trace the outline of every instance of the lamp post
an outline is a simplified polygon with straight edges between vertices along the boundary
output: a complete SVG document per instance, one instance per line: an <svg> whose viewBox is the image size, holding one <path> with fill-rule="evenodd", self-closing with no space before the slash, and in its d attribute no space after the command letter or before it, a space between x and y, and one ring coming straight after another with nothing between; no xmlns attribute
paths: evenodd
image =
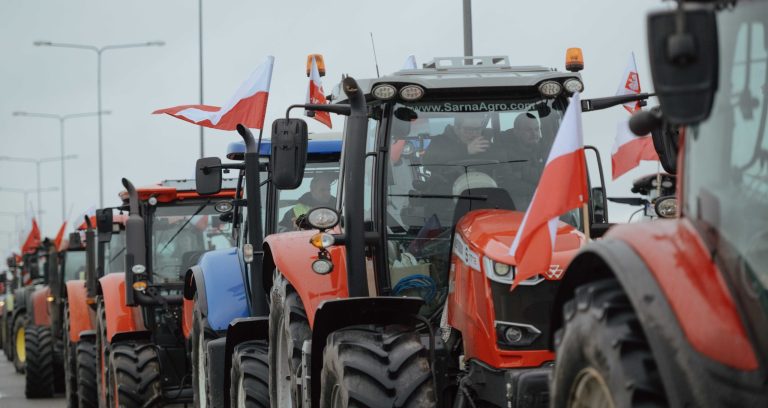
<svg viewBox="0 0 768 408"><path fill-rule="evenodd" d="M59 121L60 129L60 157L64 157L64 122L69 119L97 116L100 114L110 114L112 111L92 112L69 114L62 115L58 114L18 111L13 112L13 116L20 116L36 118L51 119L55 119ZM62 222L66 221L66 204L65 173L65 160L61 159L61 184L62 214Z"/></svg>
<svg viewBox="0 0 768 408"><path fill-rule="evenodd" d="M77 155L66 155L68 156L43 158L39 159L14 157L4 156L0 156L0 161L22 162L27 163L32 163L36 165L36 174L37 188L30 191L37 191L38 211L38 224L42 230L42 220L41 216L42 212L41 201L41 193L43 190L40 186L40 165L44 163L77 158ZM0 191L10 191L21 192L25 194L25 206L27 199L27 192L28 190L20 189L0 188ZM47 190L51 192L56 190Z"/></svg>
<svg viewBox="0 0 768 408"><path fill-rule="evenodd" d="M45 46L52 47L69 48L93 51L97 56L97 108L96 112L98 119L98 139L99 193L99 207L103 209L103 158L102 135L102 125L101 114L102 110L101 79L101 57L104 52L110 50L144 47L161 46L166 44L162 41L153 41L141 43L137 43L110 45L99 47L92 45L61 43L56 43L48 41L36 41L32 44L36 46Z"/></svg>

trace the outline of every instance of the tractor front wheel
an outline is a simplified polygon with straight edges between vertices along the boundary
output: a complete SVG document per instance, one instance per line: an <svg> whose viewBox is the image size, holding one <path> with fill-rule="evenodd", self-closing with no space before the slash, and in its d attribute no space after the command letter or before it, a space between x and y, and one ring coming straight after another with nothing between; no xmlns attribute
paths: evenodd
<svg viewBox="0 0 768 408"><path fill-rule="evenodd" d="M208 399L210 384L209 386L207 375L208 366L207 361L207 344L215 335L210 331L206 331L205 327L205 323L197 296L195 294L192 328L190 338L191 338L192 354L191 358L192 364L193 402L195 408L206 408L209 406Z"/></svg>
<svg viewBox="0 0 768 408"><path fill-rule="evenodd" d="M249 341L236 346L232 359L230 398L230 405L239 408L266 408L271 407L269 396L269 382L268 347L265 341Z"/></svg>
<svg viewBox="0 0 768 408"><path fill-rule="evenodd" d="M110 381L110 395L113 400L108 402L108 406L117 406L123 408L152 408L162 406L163 402L159 357L153 344L118 343L111 346L108 368Z"/></svg>
<svg viewBox="0 0 768 408"><path fill-rule="evenodd" d="M77 344L76 355L77 389L76 390L77 404L73 406L81 408L98 408L98 394L97 375L98 377L97 349L92 337L82 337Z"/></svg>
<svg viewBox="0 0 768 408"><path fill-rule="evenodd" d="M418 333L409 328L401 326L357 326L339 330L329 335L323 356L320 408L381 407L436 407L436 396L433 378L428 357L428 349L422 344Z"/></svg>
<svg viewBox="0 0 768 408"><path fill-rule="evenodd" d="M45 398L52 397L55 391L54 358L54 340L50 328L41 326L27 326L25 333L26 358L25 381L25 394L27 398Z"/></svg>
<svg viewBox="0 0 768 408"><path fill-rule="evenodd" d="M25 363L26 358L25 331L27 320L25 314L19 314L14 321L11 341L14 346L13 351L13 361L14 367L17 373L24 373Z"/></svg>
<svg viewBox="0 0 768 408"><path fill-rule="evenodd" d="M63 315L64 319L63 331L62 335L64 340L64 368L65 398L68 407L77 407L77 387L78 381L77 377L76 356L76 350L77 344L70 341L70 325L69 306L66 302Z"/></svg>
<svg viewBox="0 0 768 408"><path fill-rule="evenodd" d="M551 387L554 408L618 407L665 407L667 403L657 368L638 318L629 300L616 280L610 279L586 284L576 289L574 297L563 306L564 326L555 336L556 358Z"/></svg>

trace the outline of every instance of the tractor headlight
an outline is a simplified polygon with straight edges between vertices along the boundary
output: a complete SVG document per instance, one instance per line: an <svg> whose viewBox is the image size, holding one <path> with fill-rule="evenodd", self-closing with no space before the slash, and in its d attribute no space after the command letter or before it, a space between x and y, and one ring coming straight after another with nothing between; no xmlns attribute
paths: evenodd
<svg viewBox="0 0 768 408"><path fill-rule="evenodd" d="M382 100L386 100L391 99L396 95L397 89L393 85L389 84L381 84L376 86L372 90L372 95L378 99Z"/></svg>
<svg viewBox="0 0 768 408"><path fill-rule="evenodd" d="M321 258L316 260L312 264L312 268L315 273L323 275L330 273L333 269L333 263L327 259Z"/></svg>
<svg viewBox="0 0 768 408"><path fill-rule="evenodd" d="M131 269L134 274L143 274L146 272L146 268L145 266L140 264L135 264Z"/></svg>
<svg viewBox="0 0 768 408"><path fill-rule="evenodd" d="M335 210L324 207L318 207L311 210L307 215L307 221L311 227L321 230L320 231L332 228L338 224L339 220L339 214Z"/></svg>
<svg viewBox="0 0 768 408"><path fill-rule="evenodd" d="M583 83L579 80L574 78L575 79L569 79L564 82L564 87L567 92L571 94L578 92L582 92L584 88L584 87Z"/></svg>
<svg viewBox="0 0 768 408"><path fill-rule="evenodd" d="M539 85L538 89L542 96L549 98L554 98L558 96L562 91L562 85L555 81L545 81Z"/></svg>
<svg viewBox="0 0 768 408"><path fill-rule="evenodd" d="M483 264L486 276L490 279L497 282L507 284L511 284L514 277L514 267L510 265L495 261L487 257L483 257Z"/></svg>
<svg viewBox="0 0 768 408"><path fill-rule="evenodd" d="M664 197L661 197L656 200L654 207L655 211L659 217L664 218L673 218L677 216L678 212L678 208L677 201L676 197L672 196L668 196Z"/></svg>
<svg viewBox="0 0 768 408"><path fill-rule="evenodd" d="M401 98L406 101L414 101L422 98L424 94L424 89L417 85L407 85L401 88L399 93Z"/></svg>

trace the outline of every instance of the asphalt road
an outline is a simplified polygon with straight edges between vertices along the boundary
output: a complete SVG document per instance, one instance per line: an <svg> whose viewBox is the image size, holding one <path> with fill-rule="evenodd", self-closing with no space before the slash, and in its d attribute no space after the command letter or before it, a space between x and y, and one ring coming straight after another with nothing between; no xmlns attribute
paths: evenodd
<svg viewBox="0 0 768 408"><path fill-rule="evenodd" d="M25 385L24 376L16 373L12 364L8 362L4 355L0 351L0 408L16 408L39 407L65 407L64 395L60 394L53 398L47 399L27 400L24 394Z"/></svg>

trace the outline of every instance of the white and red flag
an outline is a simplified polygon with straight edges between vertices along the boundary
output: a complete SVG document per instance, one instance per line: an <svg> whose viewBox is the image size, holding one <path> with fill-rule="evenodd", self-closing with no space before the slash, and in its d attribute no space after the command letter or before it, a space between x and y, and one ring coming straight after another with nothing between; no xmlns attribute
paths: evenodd
<svg viewBox="0 0 768 408"><path fill-rule="evenodd" d="M21 246L21 251L24 255L24 253L34 252L41 243L41 234L37 222L36 218L32 217L31 220L31 225L29 231L26 236Z"/></svg>
<svg viewBox="0 0 768 408"><path fill-rule="evenodd" d="M319 72L315 57L313 56L311 60L310 78L307 95L307 104L326 104L328 103L323 90L320 73ZM313 117L330 128L332 128L332 124L329 112L313 111Z"/></svg>
<svg viewBox="0 0 768 408"><path fill-rule="evenodd" d="M634 53L631 53L629 60L619 85L616 95L622 95L641 94L641 87L637 68ZM623 105L626 110L630 113L632 113L641 109L640 102L630 102Z"/></svg>
<svg viewBox="0 0 768 408"><path fill-rule="evenodd" d="M612 180L616 179L639 165L641 160L659 161L650 135L639 137L635 136L628 128L628 119L618 123L617 134L612 151ZM642 91L634 55L632 52L616 95L638 94ZM642 109L639 102L624 103L623 107L631 114Z"/></svg>
<svg viewBox="0 0 768 408"><path fill-rule="evenodd" d="M241 124L249 128L262 129L264 122L274 62L274 57L268 56L266 61L260 65L238 89L225 106L221 107L206 105L183 105L154 111L153 114L166 114L201 126L223 130L235 130L237 125Z"/></svg>
<svg viewBox="0 0 768 408"><path fill-rule="evenodd" d="M585 156L584 154L580 96L576 92L571 100L554 141L535 193L511 246L509 253L515 258L517 265L517 273L514 279L513 288L520 282L538 274L544 275L550 268L559 217L569 211L582 206L588 198Z"/></svg>

